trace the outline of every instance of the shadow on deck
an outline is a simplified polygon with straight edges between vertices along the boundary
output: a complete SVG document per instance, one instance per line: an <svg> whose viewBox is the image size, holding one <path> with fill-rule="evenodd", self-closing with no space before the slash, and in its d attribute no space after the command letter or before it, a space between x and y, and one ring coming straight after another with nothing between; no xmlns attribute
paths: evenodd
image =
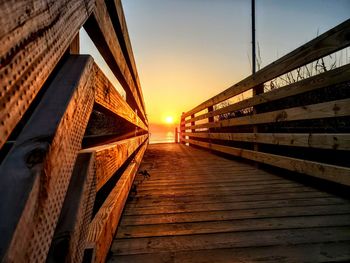
<svg viewBox="0 0 350 263"><path fill-rule="evenodd" d="M109 262L256 262L299 262L350 261L350 201L257 168L252 165L220 157L205 151L177 144L156 144L149 146L140 169L149 171L150 177L146 178L139 173L135 180L136 188L131 192L111 248Z"/></svg>

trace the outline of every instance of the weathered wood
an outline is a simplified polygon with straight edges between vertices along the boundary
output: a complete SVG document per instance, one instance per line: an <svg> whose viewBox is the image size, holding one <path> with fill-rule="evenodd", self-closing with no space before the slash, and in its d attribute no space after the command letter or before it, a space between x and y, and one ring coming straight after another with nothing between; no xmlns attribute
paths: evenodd
<svg viewBox="0 0 350 263"><path fill-rule="evenodd" d="M133 124L141 128L142 129L147 131L148 129L144 122L140 118L131 108L125 101L114 87L100 69L96 66L95 91L95 102L101 106L105 108L124 119Z"/></svg>
<svg viewBox="0 0 350 263"><path fill-rule="evenodd" d="M297 207L293 206L276 207L245 209L240 210L236 209L230 210L208 211L194 212L180 213L158 214L131 216L124 216L120 226L139 226L161 224L195 222L202 222L241 219L239 220L250 219L254 219L258 213L259 218L284 217L296 217L316 215L325 215L350 214L350 208L348 204L330 204L328 205L313 205L311 210L309 206L301 206Z"/></svg>
<svg viewBox="0 0 350 263"><path fill-rule="evenodd" d="M224 249L233 253L238 249L244 248L253 251L259 247L263 247L267 255L273 255L277 245L287 247L300 256L298 261L303 262L312 257L300 254L316 243L325 247L324 252L336 256L333 250L327 248L327 244L334 242L333 249L338 248L340 254L336 258L347 258L341 243L350 241L350 227L349 220L350 204L349 200L337 197L332 194L323 192L266 171L262 173L252 165L220 157L203 150L178 144L150 144L139 170L148 172L150 176L145 178L141 173L135 177L134 186L136 190L127 202L111 250L112 260L138 260L142 257L147 262L164 262L164 255L171 254L169 262L184 262L180 259L186 258L186 262L209 262L199 255L199 251L215 254L217 250ZM291 262L296 258L286 254L282 261ZM242 252L239 258L258 257ZM235 253L231 259L223 262L236 262ZM186 253L193 254L194 258L184 257ZM250 176L255 181L250 181Z"/></svg>
<svg viewBox="0 0 350 263"><path fill-rule="evenodd" d="M139 199L129 203L125 211L125 215L134 215L132 211L136 208L140 208L139 210L140 214L144 215L148 214L170 213L180 206L183 206L183 212L187 212L192 209L200 209L201 206L207 206L206 211L211 211L211 209L216 209L217 205L228 203L235 203L238 199L244 202L264 201L281 200L281 195L282 197L284 192L286 195L285 199L292 200L303 198L329 198L329 195L323 193L315 192L311 190L307 191L298 190L297 188L287 189L280 188L282 189L271 189L271 194L266 190L262 193L264 191L251 191L252 193L248 190L246 195L232 191L232 195L226 193L232 189L228 189L225 192L223 188L218 194L201 194L191 195L179 192L175 192L170 195L162 195L158 194L151 197L140 194L138 196ZM176 195L177 200L173 200ZM188 206L189 202L192 205ZM269 189L266 185L266 189ZM196 192L196 189L192 190Z"/></svg>
<svg viewBox="0 0 350 263"><path fill-rule="evenodd" d="M88 0L68 1L51 1L47 2L38 0L30 3L24 0L19 1L15 0L1 1L0 6L0 40L1 44L0 51L0 120L0 148L3 145L47 79L58 62L69 46L81 26L86 20L91 12L93 7L93 1Z"/></svg>
<svg viewBox="0 0 350 263"><path fill-rule="evenodd" d="M113 175L125 162L134 152L139 146L147 140L148 134L112 143L106 145L98 146L82 150L81 153L95 153L96 177L96 189L99 190Z"/></svg>
<svg viewBox="0 0 350 263"><path fill-rule="evenodd" d="M156 232L158 236L170 236L202 234L249 231L270 230L287 229L320 227L339 226L344 226L349 224L350 218L350 214L340 215L309 216L305 217L301 216L297 217L271 218L248 219L240 220L227 220L223 221L201 222L182 223L162 224L135 226L119 226L118 231L116 238L152 237Z"/></svg>
<svg viewBox="0 0 350 263"><path fill-rule="evenodd" d="M350 45L350 40L348 36L350 32L350 18L344 22L319 36L272 63L262 69L255 74L250 76L197 106L184 114L184 118L209 107L219 103L265 82L306 64Z"/></svg>
<svg viewBox="0 0 350 263"><path fill-rule="evenodd" d="M81 54L80 53L80 41L79 32L78 32L70 44L69 49L70 54L77 55Z"/></svg>
<svg viewBox="0 0 350 263"><path fill-rule="evenodd" d="M229 210L236 208L237 209L252 209L262 207L272 207L284 204L285 207L287 204L295 201L296 203L300 202L302 204L301 199L304 199L304 204L308 202L311 203L310 200L314 201L318 205L322 202L326 204L331 200L324 201L320 201L321 198L325 199L330 197L326 193L318 192L298 192L296 193L286 193L285 196L281 193L274 193L262 195L237 195L233 197L225 195L213 195L191 196L183 202L181 202L181 198L174 204L169 205L161 204L157 206L138 207L137 210L132 206L126 208L124 214L130 216L157 214L163 214L178 213L194 211L198 212L201 211L214 211L226 209ZM204 203L198 202L199 198L206 200L211 200L218 197L222 202L218 203L213 202L209 203L209 202ZM174 193L173 196L180 196L180 194ZM195 201L191 203L191 197ZM284 200L288 200L288 202L283 202ZM143 198L141 194L139 198ZM163 198L162 196L158 196L159 198ZM150 202L153 202L151 198ZM241 200L238 203L237 200Z"/></svg>
<svg viewBox="0 0 350 263"><path fill-rule="evenodd" d="M339 183L350 187L350 168L332 165L288 157L285 156L272 154L237 148L204 142L201 142L193 140L185 140L186 142L209 149L248 159L282 168L296 172L304 174Z"/></svg>
<svg viewBox="0 0 350 263"><path fill-rule="evenodd" d="M283 98L300 94L330 86L334 86L343 82L349 80L350 68L350 64L343 66L303 80L297 82L262 94L257 95L239 102L229 105L226 107L215 110L215 111L196 116L194 119L190 118L184 122L189 124L190 122L213 117L218 115L236 111L242 109L248 108L254 106L259 105L266 102L271 102Z"/></svg>
<svg viewBox="0 0 350 263"><path fill-rule="evenodd" d="M12 262L45 261L47 254L68 186L75 161L93 105L94 93L92 88L93 76L91 72L93 61L90 56L71 56L60 69L28 122L19 136L14 146L0 167L0 197L2 201L0 205L0 219L1 233L0 244L2 260Z"/></svg>
<svg viewBox="0 0 350 263"><path fill-rule="evenodd" d="M126 100L133 109L137 109L141 118L145 119L145 113L136 87L123 53L117 36L113 27L113 25L104 0L97 0L95 8L92 15L85 24L84 27L87 32L108 65L117 78L124 89L127 96Z"/></svg>
<svg viewBox="0 0 350 263"><path fill-rule="evenodd" d="M230 141L253 142L257 143L270 144L303 147L316 148L323 149L346 150L350 150L350 134L341 134L337 133L331 134L322 134L312 133L308 134L302 133L296 133L292 134L288 133L184 133L185 136L190 136L194 138L200 138Z"/></svg>
<svg viewBox="0 0 350 263"><path fill-rule="evenodd" d="M246 125L269 123L273 123L290 121L316 119L337 117L348 116L350 115L350 99L343 99L341 100L333 101L292 108L264 113L235 118L219 121L212 123L207 123L195 125L187 126L186 129L212 128L215 127L224 127Z"/></svg>
<svg viewBox="0 0 350 263"><path fill-rule="evenodd" d="M106 257L114 236L118 223L135 176L147 146L147 141L140 149L133 160L124 172L96 215L90 225L88 235L86 249L93 249L93 262L105 262Z"/></svg>
<svg viewBox="0 0 350 263"><path fill-rule="evenodd" d="M341 241L350 241L350 230L348 225L344 227L310 228L289 229L262 231L255 231L220 233L208 235L194 235L159 237L132 239L118 239L113 242L112 251L118 255L135 254L162 252L170 252L176 250L183 251L187 251L203 249L234 248L241 247L243 243L247 247L272 246L277 245L294 245L306 243L323 243Z"/></svg>
<svg viewBox="0 0 350 263"><path fill-rule="evenodd" d="M106 4L111 17L112 21L114 27L117 32L118 37L123 39L123 52L131 72L133 76L140 99L144 109L145 109L145 106L141 86L134 57L131 42L130 40L127 26L121 0L116 0L112 1L108 1ZM147 124L147 119L146 122Z"/></svg>
<svg viewBox="0 0 350 263"><path fill-rule="evenodd" d="M338 242L320 243L293 245L277 245L271 246L245 247L226 249L203 250L203 249L188 251L179 251L163 253L140 254L119 256L115 254L112 257L108 262L115 263L127 263L131 262L136 263L153 263L176 262L194 262L194 258L198 262L214 262L218 263L237 262L270 262L268 263L279 262L291 263L300 262L329 262L330 260L336 262L344 262L350 260L350 251L349 253L350 241Z"/></svg>
<svg viewBox="0 0 350 263"><path fill-rule="evenodd" d="M82 262L88 228L91 221L93 206L96 194L95 182L94 155L87 153L78 155L73 171L72 176L58 222L55 231L46 262Z"/></svg>

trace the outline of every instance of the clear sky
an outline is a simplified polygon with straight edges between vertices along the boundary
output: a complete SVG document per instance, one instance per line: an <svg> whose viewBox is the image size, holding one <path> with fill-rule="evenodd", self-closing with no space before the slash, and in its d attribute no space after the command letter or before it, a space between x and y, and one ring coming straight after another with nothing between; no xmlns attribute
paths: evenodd
<svg viewBox="0 0 350 263"><path fill-rule="evenodd" d="M147 114L151 124L164 123L167 116L173 116L177 122L182 112L189 110L203 101L213 96L249 75L251 71L250 61L251 39L251 13L250 0L122 0L123 6L146 105ZM257 39L263 67L289 52L320 34L350 18L350 0L256 0L256 19Z"/></svg>

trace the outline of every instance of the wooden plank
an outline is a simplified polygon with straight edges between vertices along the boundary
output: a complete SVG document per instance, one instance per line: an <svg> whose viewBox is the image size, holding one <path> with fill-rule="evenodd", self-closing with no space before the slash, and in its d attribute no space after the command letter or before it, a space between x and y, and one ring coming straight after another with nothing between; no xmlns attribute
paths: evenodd
<svg viewBox="0 0 350 263"><path fill-rule="evenodd" d="M350 30L350 18L344 22L319 36L272 63L262 69L255 74L250 76L197 106L183 115L186 117L196 113L204 109L219 103L237 95L267 81L279 76L318 59L350 45L350 40L348 37Z"/></svg>
<svg viewBox="0 0 350 263"><path fill-rule="evenodd" d="M192 140L184 140L187 142L209 149L248 159L262 163L267 164L292 171L300 173L331 181L348 186L350 186L350 168L310 161L288 157L279 155L271 154L238 148L231 147Z"/></svg>
<svg viewBox="0 0 350 263"><path fill-rule="evenodd" d="M145 113L134 82L116 34L104 0L97 0L95 8L92 15L84 25L85 29L110 68L117 78L124 89L127 97L126 99L129 105L140 114L140 117L145 120Z"/></svg>
<svg viewBox="0 0 350 263"><path fill-rule="evenodd" d="M192 186L192 189L201 189L206 187L211 188L229 186L239 185L237 189L241 189L240 186L244 187L246 186L250 186L254 187L258 189L271 185L271 187L275 187L279 186L286 187L300 187L302 188L306 186L292 182L285 183L283 177L279 180L269 180L264 178L264 180L250 182L230 181L224 181L200 182L202 181L176 184L171 182L162 184L152 184L145 181L143 185L142 190L155 190L157 191L163 189L179 189L186 188L190 189ZM136 177L136 181L142 180L142 177Z"/></svg>
<svg viewBox="0 0 350 263"><path fill-rule="evenodd" d="M130 216L124 216L121 221L120 226L139 226L159 224L180 223L212 221L227 220L260 218L283 217L291 217L317 215L326 215L347 214L350 212L350 208L349 204L337 204L329 205L312 205L312 210L310 206L300 206L295 207L291 206L268 208L261 208L237 210L235 209L231 210L207 211L197 212L179 213L157 214Z"/></svg>
<svg viewBox="0 0 350 263"><path fill-rule="evenodd" d="M309 205L310 207L314 205L343 204L347 203L345 201L338 198L332 198L323 193L297 193L293 194L288 194L284 200L282 195L273 195L265 197L265 200L259 200L259 198L248 198L251 200L237 200L233 203L232 199L227 202L211 203L202 204L204 203L194 204L188 203L184 205L184 204L171 205L155 207L149 207L134 209L131 207L127 207L124 213L127 216L136 216L156 214L167 214L180 213L212 211L233 210L244 210L260 208L269 208L274 209L275 207L298 206L302 206ZM201 198L209 198L204 196Z"/></svg>
<svg viewBox="0 0 350 263"><path fill-rule="evenodd" d="M93 1L87 0L67 1L50 1L48 2L36 0L29 3L25 0L0 1L0 38L1 42L0 55L0 120L0 148L4 143L22 117L52 71L67 49L80 28L92 11L93 5Z"/></svg>
<svg viewBox="0 0 350 263"><path fill-rule="evenodd" d="M144 122L140 118L131 108L125 101L114 87L100 69L96 66L95 92L95 102L99 105L105 108L124 119L142 129L147 131L148 129Z"/></svg>
<svg viewBox="0 0 350 263"><path fill-rule="evenodd" d="M203 249L234 248L241 247L243 243L247 247L269 246L278 245L294 245L306 243L318 243L350 241L350 226L343 226L345 227L311 228L287 229L281 230L259 231L236 232L228 233L221 233L201 235L188 235L180 236L158 237L130 239L115 239L111 249L113 253L120 255L133 254L150 253L178 251L187 251Z"/></svg>
<svg viewBox="0 0 350 263"><path fill-rule="evenodd" d="M157 236L170 236L189 235L214 233L237 232L246 231L269 230L287 229L304 228L323 227L344 226L349 225L350 219L350 214L344 215L333 215L298 217L270 218L259 218L239 220L232 220L204 222L175 223L169 224L159 224L135 226L120 226L116 237L117 239L126 238L138 238L151 237L157 234Z"/></svg>
<svg viewBox="0 0 350 263"><path fill-rule="evenodd" d="M166 195L160 195L158 194L154 196L148 195L149 196L138 195L132 200L134 201L128 203L128 209L131 210L139 208L144 212L155 211L161 206L165 209L161 211L167 211L167 209L173 209L176 207L185 207L189 204L196 206L203 205L213 205L214 208L216 203L227 203L240 201L242 202L246 202L270 200L280 200L282 193L286 193L286 198L294 199L303 198L310 198L329 197L329 195L309 190L298 190L298 188L289 189L271 189L269 194L267 190L254 193L244 194L238 194L234 192L219 193L215 194L211 193L205 194L197 194L193 195L177 193Z"/></svg>
<svg viewBox="0 0 350 263"><path fill-rule="evenodd" d="M95 181L94 154L84 153L78 155L74 168L63 206L61 212L55 231L48 256L47 262L82 262L88 228L91 221L93 206L96 194Z"/></svg>
<svg viewBox="0 0 350 263"><path fill-rule="evenodd" d="M233 196L237 197L250 196L257 196L261 197L266 196L272 196L269 194L277 194L282 192L287 193L315 192L312 188L310 188L299 186L283 185L269 186L264 185L259 187L253 186L240 187L234 186L222 186L197 188L169 189L150 189L152 190L139 189L138 192L137 197L141 199L141 204L143 200L148 203L148 198L155 199L159 199L158 204L162 204L162 201L166 201L166 198L169 198L177 196L179 202L183 200L188 202L193 198L193 202L197 201L196 200L195 196L221 196L228 195L233 198Z"/></svg>
<svg viewBox="0 0 350 263"><path fill-rule="evenodd" d="M139 146L147 140L148 134L142 135L132 138L112 143L106 145L98 146L82 150L81 153L95 153L96 175L96 187L97 191L106 183L134 152Z"/></svg>
<svg viewBox="0 0 350 263"><path fill-rule="evenodd" d="M293 245L283 245L252 247L246 247L226 249L202 250L204 249L188 251L177 251L162 253L141 254L127 255L120 255L114 254L108 262L113 263L127 263L131 262L136 263L162 263L166 262L187 263L194 262L194 258L198 262L213 262L217 263L238 262L260 262L269 263L282 262L286 263L305 262L345 262L350 261L350 241L344 242L336 242L320 243Z"/></svg>
<svg viewBox="0 0 350 263"><path fill-rule="evenodd" d="M92 86L94 76L91 72L93 61L90 56L70 56L66 62L58 72L30 119L19 136L14 146L0 167L0 197L2 201L0 205L0 219L1 233L0 246L2 250L0 258L4 261L14 262L45 261L70 179L77 154L80 149L82 140L89 117L93 108L94 94Z"/></svg>
<svg viewBox="0 0 350 263"><path fill-rule="evenodd" d="M214 140L236 141L249 142L268 144L281 145L301 147L314 148L324 149L345 150L350 150L350 134L343 134L335 133L331 134L303 133L239 133L190 133L185 132L184 135L189 136L196 138L202 138Z"/></svg>
<svg viewBox="0 0 350 263"><path fill-rule="evenodd" d="M233 254L235 250L247 249L246 253L242 252L240 259L253 258L264 262L265 258L273 262L290 259L289 254L282 258L270 257L266 255L274 255L276 247L283 247L283 251L300 255L300 260L290 262L303 262L312 257L300 254L316 244L335 244L331 250L326 247L321 251L338 258L335 249L344 257L344 247L340 246L341 242L350 242L350 226L349 222L350 210L349 200L332 195L269 173L259 174L259 170L250 165L213 155L206 151L177 144L168 145L150 145L140 166L140 170L147 170L150 176L145 179L140 173L135 179L136 190L126 205L111 251L112 260L144 260L144 262L216 262L215 257L216 251L226 250ZM261 247L266 252L265 257L259 258L250 254ZM230 261L226 253L220 252L223 262L236 262L233 256ZM209 261L200 256L201 252L211 255ZM245 174L253 180L244 180L244 168L250 170Z"/></svg>
<svg viewBox="0 0 350 263"><path fill-rule="evenodd" d="M86 249L93 249L93 262L105 262L108 251L111 244L122 212L128 195L132 185L135 176L147 146L147 141L140 149L133 160L126 169L109 195L95 216L89 227Z"/></svg>
<svg viewBox="0 0 350 263"><path fill-rule="evenodd" d="M262 103L271 102L283 98L296 95L315 90L329 86L334 86L341 83L349 80L350 68L350 64L325 72L321 74L305 79L289 85L260 94L217 110L200 115L199 115L192 119L192 118L187 119L184 123L189 123L193 121L197 121L202 119L211 118L218 115L227 113L243 109L262 104Z"/></svg>
<svg viewBox="0 0 350 263"><path fill-rule="evenodd" d="M145 106L141 86L134 57L131 42L129 36L127 25L126 21L121 0L110 1L106 2L108 10L110 13L111 19L114 27L117 32L118 37L123 39L123 43L121 43L123 50L124 55L129 66L131 72L138 92L140 97L141 103L145 110ZM147 119L146 122L147 124Z"/></svg>
<svg viewBox="0 0 350 263"><path fill-rule="evenodd" d="M317 119L337 117L348 116L350 115L350 99L343 99L339 100L303 106L269 112L252 115L224 120L211 123L207 123L195 125L187 126L186 129L212 128L217 127L225 127L245 125L249 125L269 123L273 123L291 121L302 120Z"/></svg>
<svg viewBox="0 0 350 263"><path fill-rule="evenodd" d="M70 44L69 49L69 53L75 55L79 55L80 53L80 41L79 32L78 32Z"/></svg>

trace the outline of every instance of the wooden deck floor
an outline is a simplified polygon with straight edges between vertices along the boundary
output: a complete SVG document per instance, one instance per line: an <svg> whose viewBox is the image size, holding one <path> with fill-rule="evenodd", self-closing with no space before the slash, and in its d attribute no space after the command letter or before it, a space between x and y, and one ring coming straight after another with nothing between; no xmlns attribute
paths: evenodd
<svg viewBox="0 0 350 263"><path fill-rule="evenodd" d="M150 144L140 169L149 171L150 178L144 179L141 174L136 178L137 194L133 193L126 206L115 238L111 248L110 262L285 262L350 262L350 201L258 169L251 165L222 158L204 151L176 144Z"/></svg>

